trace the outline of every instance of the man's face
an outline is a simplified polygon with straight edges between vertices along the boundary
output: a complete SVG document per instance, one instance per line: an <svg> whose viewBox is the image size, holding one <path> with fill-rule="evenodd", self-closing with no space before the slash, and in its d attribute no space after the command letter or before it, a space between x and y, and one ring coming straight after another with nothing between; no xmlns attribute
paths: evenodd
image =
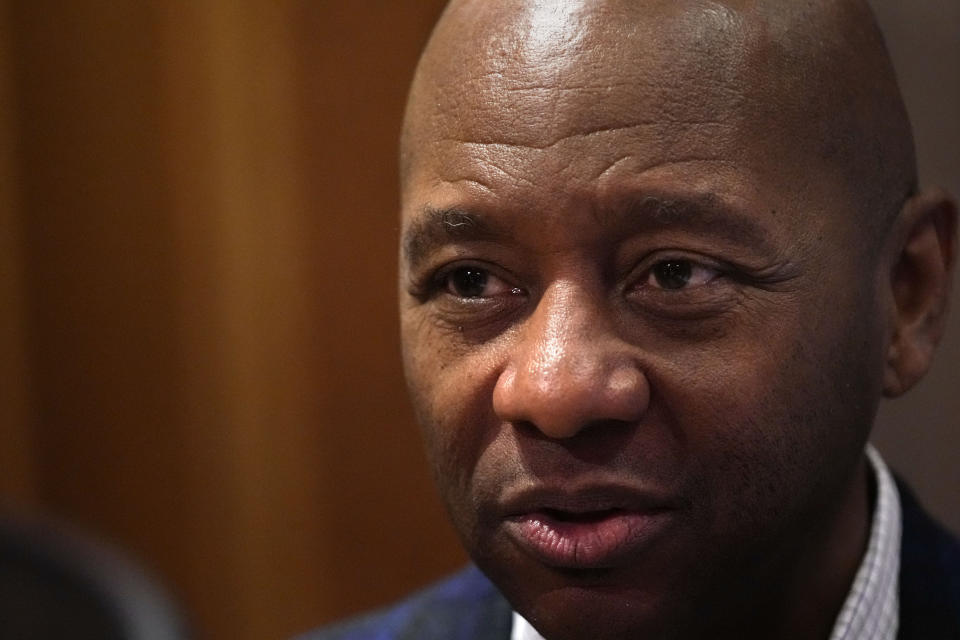
<svg viewBox="0 0 960 640"><path fill-rule="evenodd" d="M406 374L442 495L469 552L519 610L549 637L658 637L691 632L766 599L777 575L785 582L836 532L879 395L882 346L874 268L857 236L853 196L823 160L803 123L779 120L750 61L737 56L739 32L726 14L665 16L655 30L622 32L615 15L578 16L574 7L492 30L474 58L437 61L422 73L411 104L412 129L402 205L401 316Z"/></svg>

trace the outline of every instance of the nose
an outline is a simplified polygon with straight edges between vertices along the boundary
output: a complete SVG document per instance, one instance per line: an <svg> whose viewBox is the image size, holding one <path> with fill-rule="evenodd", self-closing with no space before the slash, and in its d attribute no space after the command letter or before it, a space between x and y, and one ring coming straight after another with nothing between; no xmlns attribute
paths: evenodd
<svg viewBox="0 0 960 640"><path fill-rule="evenodd" d="M548 437L560 439L573 437L589 426L605 422L635 422L643 416L649 401L649 387L647 379L628 345L617 336L600 301L571 284L556 284L546 291L534 312L524 325L494 388L493 397L494 412L505 422L531 424Z"/></svg>

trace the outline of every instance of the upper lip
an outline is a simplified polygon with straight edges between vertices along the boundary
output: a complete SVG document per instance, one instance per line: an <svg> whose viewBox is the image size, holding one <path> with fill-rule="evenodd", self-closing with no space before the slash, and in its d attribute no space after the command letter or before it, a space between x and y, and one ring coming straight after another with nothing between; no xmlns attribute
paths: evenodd
<svg viewBox="0 0 960 640"><path fill-rule="evenodd" d="M616 510L650 513L676 509L682 501L667 494L626 483L614 482L568 482L562 485L538 484L506 491L501 502L501 511L504 517L513 517L544 511L564 512L576 515Z"/></svg>

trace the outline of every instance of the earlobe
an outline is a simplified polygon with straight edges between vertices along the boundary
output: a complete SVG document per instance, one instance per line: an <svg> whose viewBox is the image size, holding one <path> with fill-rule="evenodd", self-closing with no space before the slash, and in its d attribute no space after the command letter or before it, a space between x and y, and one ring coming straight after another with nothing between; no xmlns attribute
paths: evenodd
<svg viewBox="0 0 960 640"><path fill-rule="evenodd" d="M890 234L890 263L891 323L883 385L884 396L894 397L904 393L921 379L929 368L937 345L945 327L957 241L957 204L945 191L937 189L923 192L911 198L904 206Z"/></svg>

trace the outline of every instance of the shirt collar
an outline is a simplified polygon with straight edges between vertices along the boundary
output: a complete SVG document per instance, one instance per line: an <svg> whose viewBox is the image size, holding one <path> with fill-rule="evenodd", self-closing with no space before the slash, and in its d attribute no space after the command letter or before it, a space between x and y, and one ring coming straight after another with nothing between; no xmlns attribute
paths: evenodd
<svg viewBox="0 0 960 640"><path fill-rule="evenodd" d="M898 591L900 556L901 512L899 497L892 475L879 454L872 445L868 445L866 453L873 469L876 486L876 500L867 549L846 600L834 626L830 640L892 640L896 637L899 621L899 606Z"/></svg>
<svg viewBox="0 0 960 640"><path fill-rule="evenodd" d="M873 445L867 445L866 454L876 483L876 497L867 549L830 636L830 640L895 640L899 618L898 586L900 557L901 511L899 497L892 475ZM526 619L514 611L511 640L545 640Z"/></svg>

